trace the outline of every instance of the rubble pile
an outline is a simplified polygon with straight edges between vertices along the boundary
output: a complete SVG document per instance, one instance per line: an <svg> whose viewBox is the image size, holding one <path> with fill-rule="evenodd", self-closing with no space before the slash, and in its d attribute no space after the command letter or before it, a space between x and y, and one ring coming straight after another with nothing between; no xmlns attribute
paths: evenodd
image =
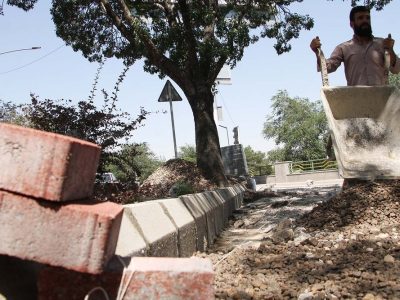
<svg viewBox="0 0 400 300"><path fill-rule="evenodd" d="M264 219L276 219L276 225L270 232L259 230L263 235L262 239L245 243L234 249L227 247L227 251L219 249L202 255L210 258L213 262L216 273L216 299L360 299L364 300L385 299L400 299L400 181L392 180L358 184L345 190L331 198L310 206L308 212L303 212L293 219L293 210L307 202L307 197L287 198L277 199L286 205L274 205L274 200L264 198L264 208L260 199L255 207L254 212L264 209ZM248 222L248 233L245 226L231 230L243 236L254 233L254 222ZM251 213L244 216L244 224ZM262 219L255 224L262 225Z"/></svg>

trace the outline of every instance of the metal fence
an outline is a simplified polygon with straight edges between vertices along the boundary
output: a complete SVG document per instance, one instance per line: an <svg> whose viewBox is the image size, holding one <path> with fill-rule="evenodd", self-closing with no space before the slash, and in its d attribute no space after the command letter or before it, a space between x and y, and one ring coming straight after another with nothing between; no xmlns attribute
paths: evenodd
<svg viewBox="0 0 400 300"><path fill-rule="evenodd" d="M335 161L324 159L319 159L317 160L304 161L290 162L289 167L290 173L299 173L312 172L320 170L337 170L338 168L337 161Z"/></svg>
<svg viewBox="0 0 400 300"><path fill-rule="evenodd" d="M270 175L274 175L275 173L275 166L273 165L250 165L249 163L248 167L250 175L251 174L254 176Z"/></svg>

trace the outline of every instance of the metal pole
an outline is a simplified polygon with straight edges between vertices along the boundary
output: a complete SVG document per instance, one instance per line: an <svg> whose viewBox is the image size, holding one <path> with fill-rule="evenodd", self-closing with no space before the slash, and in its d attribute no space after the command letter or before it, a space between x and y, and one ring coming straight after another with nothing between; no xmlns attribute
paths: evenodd
<svg viewBox="0 0 400 300"><path fill-rule="evenodd" d="M3 52L0 53L0 55L1 55L14 52L23 51L30 50L34 50L41 49L41 47L32 47L30 48L26 48L14 50Z"/></svg>
<svg viewBox="0 0 400 300"><path fill-rule="evenodd" d="M222 125L217 125L219 126L226 129L227 137L228 145L230 145L229 139L228 128L227 127Z"/></svg>
<svg viewBox="0 0 400 300"><path fill-rule="evenodd" d="M173 134L174 150L175 154L175 158L178 158L176 142L175 129L174 124L173 109L171 97L169 99L171 115L172 129Z"/></svg>

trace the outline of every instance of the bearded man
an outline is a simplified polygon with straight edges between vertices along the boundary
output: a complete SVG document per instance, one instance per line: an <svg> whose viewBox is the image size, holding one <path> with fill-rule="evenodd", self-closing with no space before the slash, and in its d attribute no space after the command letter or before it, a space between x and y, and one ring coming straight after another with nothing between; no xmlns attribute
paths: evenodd
<svg viewBox="0 0 400 300"><path fill-rule="evenodd" d="M389 34L388 38L377 38L372 35L370 13L370 9L365 6L357 6L352 8L350 15L350 26L353 28L354 34L352 39L337 46L332 53L329 59L326 60L328 73L334 72L340 65L343 61L345 70L345 74L348 86L353 86L360 85L369 86L384 85L387 83L388 73L385 67L385 50L387 50L390 56L390 62L389 71L395 74L400 73L400 60L396 55L393 49L394 41ZM317 49L321 47L320 39L317 37L310 42L310 48L317 54L318 70L320 72L320 62Z"/></svg>

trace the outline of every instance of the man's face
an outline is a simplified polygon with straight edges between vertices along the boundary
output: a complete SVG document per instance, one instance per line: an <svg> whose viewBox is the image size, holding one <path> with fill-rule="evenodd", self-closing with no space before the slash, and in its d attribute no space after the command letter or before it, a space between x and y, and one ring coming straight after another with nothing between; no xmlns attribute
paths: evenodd
<svg viewBox="0 0 400 300"><path fill-rule="evenodd" d="M353 29L355 34L359 36L366 37L370 37L372 36L372 32L370 18L370 13L368 12L356 12L354 16L354 21L351 21L350 24Z"/></svg>

